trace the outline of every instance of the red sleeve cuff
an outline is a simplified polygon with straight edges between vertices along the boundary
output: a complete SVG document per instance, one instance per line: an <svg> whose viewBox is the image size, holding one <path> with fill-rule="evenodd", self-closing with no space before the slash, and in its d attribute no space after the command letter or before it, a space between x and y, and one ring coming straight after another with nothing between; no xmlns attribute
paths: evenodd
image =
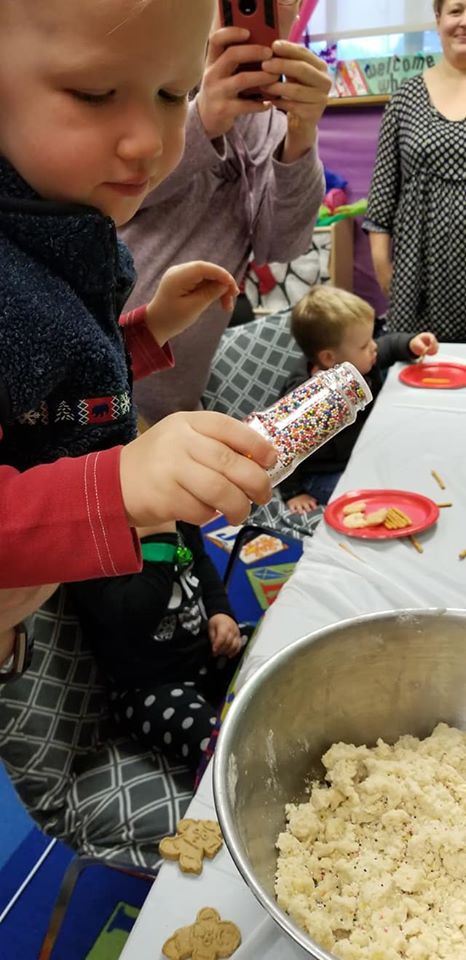
<svg viewBox="0 0 466 960"><path fill-rule="evenodd" d="M174 366L174 358L170 347L168 343L161 347L154 338L146 325L146 317L147 313L146 306L141 306L130 312L123 314L120 318L120 326L124 329L126 344L132 359L133 375L135 380L141 379L151 374Z"/></svg>
<svg viewBox="0 0 466 960"><path fill-rule="evenodd" d="M136 532L128 525L121 493L119 469L121 446L78 458L67 458L20 473L9 467L0 467L0 485L1 493L0 518L2 533L0 540L0 587L28 586L134 573L141 569L140 547Z"/></svg>

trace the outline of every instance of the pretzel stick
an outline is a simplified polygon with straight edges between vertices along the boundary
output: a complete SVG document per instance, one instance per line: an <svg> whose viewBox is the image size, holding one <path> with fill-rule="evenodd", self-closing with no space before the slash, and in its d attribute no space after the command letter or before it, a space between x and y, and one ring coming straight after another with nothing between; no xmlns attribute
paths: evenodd
<svg viewBox="0 0 466 960"><path fill-rule="evenodd" d="M416 364L417 364L421 363L424 359L427 353L428 353L429 347L425 347L422 353L418 356L414 362Z"/></svg>
<svg viewBox="0 0 466 960"><path fill-rule="evenodd" d="M424 549L422 545L415 537L411 535L409 539L414 547L418 553L423 554L424 550Z"/></svg>
<svg viewBox="0 0 466 960"><path fill-rule="evenodd" d="M453 503L451 502L441 502L443 503L438 503L435 505L439 508L448 508L453 506Z"/></svg>
<svg viewBox="0 0 466 960"><path fill-rule="evenodd" d="M428 377L424 377L421 382L424 383L445 385L450 383L450 379L448 378L440 378Z"/></svg>
<svg viewBox="0 0 466 960"><path fill-rule="evenodd" d="M338 546L352 557L355 559L359 560L360 562L365 563L365 561L353 552L346 543L342 542L338 542Z"/></svg>
<svg viewBox="0 0 466 960"><path fill-rule="evenodd" d="M440 489L445 490L446 486L443 480L437 472L436 470L432 470L431 473L432 476L440 488Z"/></svg>

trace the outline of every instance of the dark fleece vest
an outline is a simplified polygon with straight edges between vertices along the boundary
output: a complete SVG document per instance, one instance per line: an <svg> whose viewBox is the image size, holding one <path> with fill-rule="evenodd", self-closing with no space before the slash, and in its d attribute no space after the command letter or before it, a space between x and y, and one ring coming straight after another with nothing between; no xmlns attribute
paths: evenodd
<svg viewBox="0 0 466 960"><path fill-rule="evenodd" d="M135 436L135 416L131 396L131 373L118 318L136 279L130 252L117 240L114 222L91 207L41 200L6 161L0 158L0 423L3 433L0 443L0 462L21 470L65 456L75 456L127 442Z"/></svg>

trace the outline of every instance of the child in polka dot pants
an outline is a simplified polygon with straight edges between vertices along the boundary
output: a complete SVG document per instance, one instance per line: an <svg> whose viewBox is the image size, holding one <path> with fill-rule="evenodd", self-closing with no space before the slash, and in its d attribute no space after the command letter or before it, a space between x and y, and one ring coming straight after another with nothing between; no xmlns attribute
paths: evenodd
<svg viewBox="0 0 466 960"><path fill-rule="evenodd" d="M86 638L91 642L98 661L107 678L113 715L118 724L147 747L161 749L165 754L182 759L195 772L208 745L216 720L216 716L241 657L242 641L237 623L232 614L224 586L214 566L205 552L199 529L188 524L172 524L140 530L143 567L138 574L73 584L71 589Z"/></svg>

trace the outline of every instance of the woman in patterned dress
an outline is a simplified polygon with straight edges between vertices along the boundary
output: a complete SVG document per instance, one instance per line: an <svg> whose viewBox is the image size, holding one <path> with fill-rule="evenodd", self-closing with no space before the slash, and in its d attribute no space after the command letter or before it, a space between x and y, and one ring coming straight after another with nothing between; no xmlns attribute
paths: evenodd
<svg viewBox="0 0 466 960"><path fill-rule="evenodd" d="M466 0L435 0L434 8L444 56L438 64L423 74L404 83L391 99L384 115L364 228L369 232L372 257L379 284L389 298L388 326L396 332L413 327L430 329L443 341L466 341L466 302L464 276L466 261Z"/></svg>

